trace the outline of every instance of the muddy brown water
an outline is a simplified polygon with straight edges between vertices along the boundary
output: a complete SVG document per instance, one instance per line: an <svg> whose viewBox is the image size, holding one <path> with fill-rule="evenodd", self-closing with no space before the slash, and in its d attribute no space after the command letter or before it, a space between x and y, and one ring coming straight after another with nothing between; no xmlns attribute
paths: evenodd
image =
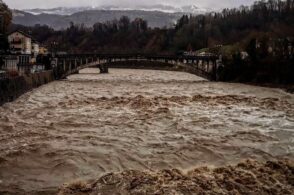
<svg viewBox="0 0 294 195"><path fill-rule="evenodd" d="M4 105L0 109L0 188L4 191L38 192L55 190L64 183L76 180L95 178L109 172L116 172L130 169L143 170L157 170L169 168L178 168L182 170L189 170L201 165L220 166L237 163L245 159L268 160L282 158L294 158L294 96L279 89L275 89L238 84L215 82L210 82L189 73L147 70L110 69L110 74L98 74L99 70L95 69L86 69L64 80L50 83L25 94L15 101Z"/></svg>

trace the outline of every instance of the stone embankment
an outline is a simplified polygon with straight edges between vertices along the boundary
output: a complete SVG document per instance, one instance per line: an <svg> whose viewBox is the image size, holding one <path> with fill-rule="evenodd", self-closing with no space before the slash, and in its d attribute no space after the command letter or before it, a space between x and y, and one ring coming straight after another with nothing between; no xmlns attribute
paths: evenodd
<svg viewBox="0 0 294 195"><path fill-rule="evenodd" d="M12 101L19 97L21 95L32 89L48 83L54 80L53 72L51 71L46 71L44 72L36 73L25 76L16 76L18 77L0 79L0 105L4 104L4 103Z"/></svg>

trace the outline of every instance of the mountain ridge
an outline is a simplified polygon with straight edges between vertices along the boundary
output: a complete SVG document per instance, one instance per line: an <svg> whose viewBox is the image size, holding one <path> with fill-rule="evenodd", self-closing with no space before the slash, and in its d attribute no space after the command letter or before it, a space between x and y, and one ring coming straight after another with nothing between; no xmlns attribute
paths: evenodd
<svg viewBox="0 0 294 195"><path fill-rule="evenodd" d="M202 14L212 10L208 8L201 8L195 5L189 5L178 7L173 6L169 5L157 4L156 5L134 6L125 7L110 5L99 6L95 7L96 6L90 7L92 6L76 7L58 7L46 9L35 8L33 9L28 9L22 10L22 11L36 15L38 15L44 13L50 14L67 15L71 15L75 13L90 10L107 10L111 11L118 10L124 11L129 10L129 11L133 10L148 11L157 11L169 13L175 13L180 12L184 13L197 14Z"/></svg>
<svg viewBox="0 0 294 195"><path fill-rule="evenodd" d="M92 27L95 23L100 22L104 22L116 19L118 19L122 16L128 16L132 20L136 18L141 18L147 21L150 27L154 28L157 27L169 27L175 24L176 22L184 13L179 12L175 13L170 13L158 11L129 10L87 10L79 12L74 13L70 15L63 15L42 13L38 15L35 15L24 11L18 10L13 10L13 24L20 24L26 26L33 26L38 24L43 25L47 25L53 28L58 30L67 28L71 22L78 24L83 24L87 27Z"/></svg>

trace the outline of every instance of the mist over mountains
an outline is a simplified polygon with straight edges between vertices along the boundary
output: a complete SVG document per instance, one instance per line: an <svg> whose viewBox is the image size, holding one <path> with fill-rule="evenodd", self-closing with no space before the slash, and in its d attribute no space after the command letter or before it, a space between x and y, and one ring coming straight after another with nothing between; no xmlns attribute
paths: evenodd
<svg viewBox="0 0 294 195"><path fill-rule="evenodd" d="M115 6L111 6L89 7L61 7L46 9L35 9L17 10L13 10L13 23L22 25L27 26L33 26L37 24L43 25L47 25L55 29L63 29L69 26L70 22L74 22L76 24L83 24L88 27L90 27L97 22L104 22L116 19L118 19L122 16L128 16L130 19L141 18L147 21L150 27L169 27L175 24L176 21L184 14L191 14L196 15L205 13L212 10L201 8L194 5L190 6L186 6L178 7L167 5L153 5L126 7Z"/></svg>
<svg viewBox="0 0 294 195"><path fill-rule="evenodd" d="M55 29L64 29L69 27L70 22L74 22L76 24L83 24L88 27L92 27L95 23L100 22L104 22L116 19L118 19L122 16L128 16L130 19L141 18L147 21L150 27L165 27L163 26L169 27L176 23L176 22L182 15L182 13L169 13L154 11L127 10L126 11L120 10L89 10L75 13L71 15L44 14L34 15L26 12L14 10L13 13L13 24L20 24L26 26L33 26L38 24L43 25L47 25Z"/></svg>
<svg viewBox="0 0 294 195"><path fill-rule="evenodd" d="M71 15L78 12L93 10L107 10L112 11L116 10L125 11L129 10L152 11L157 11L169 13L174 13L178 12L195 14L199 14L204 13L212 10L208 8L201 8L195 5L178 6L165 5L161 4L157 4L155 5L151 5L129 6L123 6L107 5L101 6L95 7L97 6L90 7L92 6L78 7L60 7L45 9L37 9L39 8L31 9L24 9L23 11L36 15L43 14L48 14L67 15Z"/></svg>

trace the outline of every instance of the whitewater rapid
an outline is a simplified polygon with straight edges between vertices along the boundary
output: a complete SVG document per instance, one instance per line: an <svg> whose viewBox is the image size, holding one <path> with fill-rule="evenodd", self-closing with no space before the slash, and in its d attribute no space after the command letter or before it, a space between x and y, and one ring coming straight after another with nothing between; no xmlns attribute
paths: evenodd
<svg viewBox="0 0 294 195"><path fill-rule="evenodd" d="M0 109L0 189L4 192L55 192L63 183L81 179L88 179L95 178L109 172L116 172L130 169L143 170L156 170L170 168L178 168L182 170L189 170L195 167L204 165L213 166L219 166L237 163L244 159L268 160L280 158L294 158L294 95L287 93L282 90L231 83L210 82L188 73L148 70L110 69L110 74L100 74L98 69L86 69L77 74L71 76L64 80L50 83L23 95L15 101L4 105Z"/></svg>

